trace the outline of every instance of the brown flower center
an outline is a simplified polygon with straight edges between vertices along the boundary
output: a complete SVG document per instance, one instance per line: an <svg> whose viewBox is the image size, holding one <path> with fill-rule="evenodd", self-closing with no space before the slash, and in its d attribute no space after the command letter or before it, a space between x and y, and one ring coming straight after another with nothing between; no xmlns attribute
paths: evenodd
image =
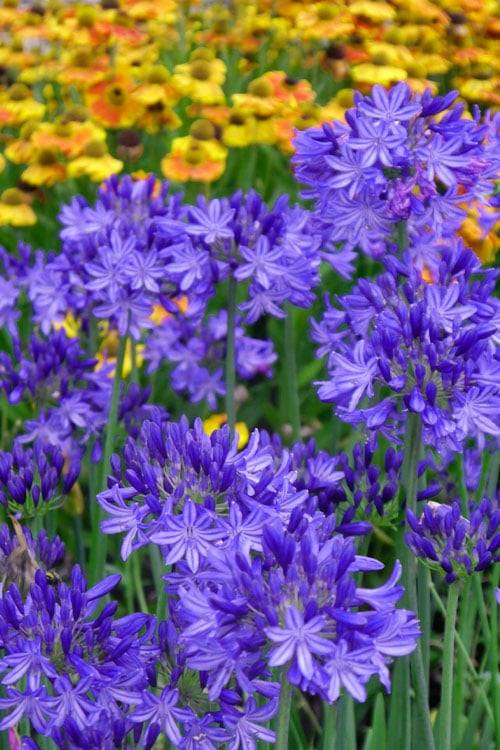
<svg viewBox="0 0 500 750"><path fill-rule="evenodd" d="M58 163L56 154L54 150L46 148L40 150L36 158L36 161L39 166L51 166Z"/></svg>
<svg viewBox="0 0 500 750"><path fill-rule="evenodd" d="M215 129L213 125L210 121L201 119L194 121L190 127L189 132L191 136L197 140L202 141L210 140L215 138L216 134Z"/></svg>
<svg viewBox="0 0 500 750"><path fill-rule="evenodd" d="M107 151L106 145L102 141L96 140L91 140L84 146L83 154L88 157L93 158L99 159L106 155Z"/></svg>
<svg viewBox="0 0 500 750"><path fill-rule="evenodd" d="M266 80L262 79L258 79L251 82L248 87L248 90L251 95L261 98L266 98L272 96L272 87L270 83Z"/></svg>
<svg viewBox="0 0 500 750"><path fill-rule="evenodd" d="M8 188L2 193L1 197L1 201L4 205L13 206L23 205L25 202L24 197L21 191L16 188Z"/></svg>
<svg viewBox="0 0 500 750"><path fill-rule="evenodd" d="M107 89L106 94L106 99L109 104L114 107L119 108L123 107L127 100L126 92L120 85L114 84Z"/></svg>
<svg viewBox="0 0 500 750"><path fill-rule="evenodd" d="M11 101L22 101L30 98L30 90L25 84L19 83L14 83L8 90L8 96Z"/></svg>
<svg viewBox="0 0 500 750"><path fill-rule="evenodd" d="M200 59L196 59L190 63L190 71L192 78L202 81L209 80L211 71L209 63L207 61Z"/></svg>

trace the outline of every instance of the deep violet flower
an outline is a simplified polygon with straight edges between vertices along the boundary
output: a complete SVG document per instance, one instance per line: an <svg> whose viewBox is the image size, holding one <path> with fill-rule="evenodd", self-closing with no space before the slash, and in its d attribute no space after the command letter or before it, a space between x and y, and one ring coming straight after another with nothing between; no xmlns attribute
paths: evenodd
<svg viewBox="0 0 500 750"><path fill-rule="evenodd" d="M450 505L434 502L425 503L419 519L408 509L407 516L410 529L405 536L407 544L415 555L421 558L433 568L445 573L445 581L450 584L458 578L469 576L476 571L482 571L491 565L500 562L500 509L497 502L484 497L479 503L467 503L467 514L463 517L460 501L454 500Z"/></svg>
<svg viewBox="0 0 500 750"><path fill-rule="evenodd" d="M442 451L461 449L467 439L473 438L481 449L487 436L500 437L500 399L494 381L498 374L497 341L499 302L492 294L498 271L482 269L473 251L464 249L460 241L454 240L442 245L442 259L436 276L426 281L406 257L404 264L387 255L384 261L386 272L374 279L360 279L349 294L338 298L339 308L335 315L328 309L323 320L315 327L312 337L321 344L320 352L328 355L328 380L318 383L318 395L322 400L336 402L339 418L354 424L366 424L369 431L381 430L388 436L397 440L409 412L417 413L422 421L424 442ZM382 399L374 394L382 388Z"/></svg>

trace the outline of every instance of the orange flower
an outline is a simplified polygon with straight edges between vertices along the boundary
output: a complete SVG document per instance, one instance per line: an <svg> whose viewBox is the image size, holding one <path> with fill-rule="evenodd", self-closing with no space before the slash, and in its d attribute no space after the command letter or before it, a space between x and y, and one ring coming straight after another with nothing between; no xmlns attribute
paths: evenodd
<svg viewBox="0 0 500 750"><path fill-rule="evenodd" d="M23 193L16 188L9 188L0 195L0 225L23 226L29 226L35 224L37 220L36 214L27 201Z"/></svg>
<svg viewBox="0 0 500 750"><path fill-rule="evenodd" d="M279 70L275 71L268 71L261 77L270 83L272 88L272 96L289 106L293 107L313 101L315 97L315 93L312 88L311 84L306 80L296 79L289 76L283 71Z"/></svg>
<svg viewBox="0 0 500 750"><path fill-rule="evenodd" d="M132 81L124 76L118 74L112 79L108 79L94 84L88 88L85 94L85 101L93 116L102 124L107 127L118 128L131 127L142 113L143 109L138 103L133 100L132 95L134 88Z"/></svg>
<svg viewBox="0 0 500 750"><path fill-rule="evenodd" d="M182 183L190 180L201 182L213 182L223 174L225 167L227 151L221 144L216 144L212 142L199 140L191 136L187 136L174 139L171 152L161 160L161 168L163 175L169 179Z"/></svg>
<svg viewBox="0 0 500 750"><path fill-rule="evenodd" d="M82 90L104 79L109 71L110 63L109 56L105 54L96 54L95 50L87 47L77 47L77 49L71 48L61 54L61 65L57 77L58 82L63 84L76 86Z"/></svg>
<svg viewBox="0 0 500 750"><path fill-rule="evenodd" d="M106 138L106 132L90 122L83 123L67 121L63 118L60 118L53 123L41 123L38 128L33 134L31 140L34 146L39 149L46 148L56 148L68 159L74 158L82 153L85 146L90 140L100 140L104 142Z"/></svg>

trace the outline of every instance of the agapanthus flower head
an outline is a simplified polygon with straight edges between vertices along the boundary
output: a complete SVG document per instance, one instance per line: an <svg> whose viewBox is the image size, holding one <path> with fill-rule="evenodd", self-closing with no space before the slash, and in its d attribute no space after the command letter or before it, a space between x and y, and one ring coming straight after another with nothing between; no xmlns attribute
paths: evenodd
<svg viewBox="0 0 500 750"><path fill-rule="evenodd" d="M61 323L69 311L85 325L92 314L106 319L123 334L129 333L136 339L140 338L142 330L152 327L150 318L154 305L159 303L162 295L169 299L174 288L173 281L166 276L164 260L154 245L153 224L157 217L163 216L177 219L181 214L182 195L173 196L168 193L168 183L158 184L153 176L138 181L126 176L121 179L115 176L105 181L93 207L79 195L60 211L62 250L58 256L48 258L43 269L30 283L27 291L34 307L34 318L46 333L57 323Z"/></svg>
<svg viewBox="0 0 500 750"><path fill-rule="evenodd" d="M0 503L11 513L21 512L30 518L37 510L44 512L57 506L70 491L80 473L80 454L77 452L70 456L68 461L59 446L36 440L32 446L26 446L19 437L14 439L11 451L0 451Z"/></svg>
<svg viewBox="0 0 500 750"><path fill-rule="evenodd" d="M231 275L240 283L247 286L247 299L238 306L245 314L245 322L252 323L265 313L284 318L282 306L285 301L301 307L309 307L314 298L312 290L318 283L319 251L319 235L310 228L308 211L298 206L289 207L286 196L281 196L269 210L260 195L253 191L244 196L239 190L229 198L206 200L199 196L196 207L189 207L186 226L160 218L157 223L158 245L161 255L168 258L167 271L177 281L182 292L191 295L197 290L202 290L204 294L213 295L215 284Z"/></svg>
<svg viewBox="0 0 500 750"><path fill-rule="evenodd" d="M356 572L380 569L381 564L370 558L356 556L353 542L333 533L330 518L318 513L289 531L278 518L265 525L261 551L245 551L238 543L227 549L214 549L209 554L203 572L194 580L179 587L177 575L166 577L179 598L178 615L183 626L179 640L185 644L187 667L207 670L209 696L214 700L233 679L241 690L251 693L260 692L261 680L269 676L271 666L286 670L288 680L305 691L318 694L326 701L336 702L342 685L356 700L365 701L367 681L376 674L389 689L387 666L392 656L410 653L415 647L420 632L414 614L394 607L404 590L397 583L401 570L398 563L386 584L377 589L363 589L356 586ZM352 663L352 680L342 680L343 664Z"/></svg>
<svg viewBox="0 0 500 750"><path fill-rule="evenodd" d="M402 263L389 255L383 260L387 271L374 279L360 279L351 293L338 298L340 315L327 311L328 318L314 330L313 336L321 345L321 351L328 354L328 380L319 383L318 395L322 400L336 402L338 414L343 420L357 424L366 424L368 430L381 430L396 439L409 413L417 413L422 421L424 442L440 449L460 450L466 438L473 438L482 448L487 436L499 437L500 433L498 417L500 403L494 381L498 371L497 352L498 301L492 294L497 272L493 270L483 270L473 252L464 248L460 241L451 240L442 246L442 259L432 279L425 280L422 273L405 257ZM383 387L383 398L375 400L375 390Z"/></svg>
<svg viewBox="0 0 500 750"><path fill-rule="evenodd" d="M28 720L36 731L53 739L57 747L77 746L71 743L77 735L92 733L99 746L107 746L108 738L121 722L124 740L129 732L140 736L143 721L132 722L127 718L133 705L139 704L143 691L150 688L152 669L160 654L155 642L156 621L152 616L140 614L115 618L117 603L109 602L99 609L101 602L118 583L120 576L114 575L104 579L89 590L79 566L72 568L70 584L50 585L44 570L37 570L24 600L16 584L11 583L0 599L0 619L2 634L1 682L4 688L0 704L0 731L16 726L20 718Z"/></svg>
<svg viewBox="0 0 500 750"><path fill-rule="evenodd" d="M296 474L288 451L283 450L277 455L266 440L261 440L258 431L254 431L249 442L240 452L237 448L237 436L232 441L227 424L207 435L199 418L191 428L185 416L177 423L164 421L155 414L152 421L145 422L137 440L128 439L123 450L124 468L116 455L112 460L113 474L108 481L108 489L98 495L98 501L110 516L103 521L101 527L105 533L127 532L121 548L124 560L135 549L151 543L159 544L170 564L185 559L193 573L198 570L211 547L231 544L240 536L246 546L261 548L262 527L269 513L285 518L307 498L307 492L294 486Z"/></svg>
<svg viewBox="0 0 500 750"><path fill-rule="evenodd" d="M500 509L497 501L484 498L477 503L471 502L467 504L466 516L462 515L461 501L455 499L450 505L433 502L425 503L420 519L411 511L407 510L407 518L410 528L404 537L412 552L433 568L445 573L445 581L450 584L457 579L472 575L475 571L483 571L490 566L500 562Z"/></svg>
<svg viewBox="0 0 500 750"><path fill-rule="evenodd" d="M171 388L180 394L187 393L192 402L206 401L210 409L217 409L218 399L226 393L223 375L227 345L227 312L222 310L199 322L195 317L179 313L174 317L168 317L147 337L144 355L149 362L148 372L152 372L165 362L174 364L170 377ZM243 380L251 380L259 376L271 377L272 366L277 357L271 341L254 338L248 335L238 316L235 331L235 365L237 377Z"/></svg>
<svg viewBox="0 0 500 750"><path fill-rule="evenodd" d="M488 117L466 118L463 104L454 104L458 92L452 92L445 97L432 97L430 91L414 95L408 83L400 82L388 90L376 84L369 95L355 94L353 107L345 113L345 122L335 122L296 133L294 161L297 179L308 187L304 196L315 200L316 220L326 240L339 243L342 249L359 249L370 255L398 251L391 243L398 226L403 221L411 243L423 234L438 238L452 235L466 217L465 209L477 196L487 205L498 177L499 161L496 136L491 131ZM335 266L335 253L330 260Z"/></svg>

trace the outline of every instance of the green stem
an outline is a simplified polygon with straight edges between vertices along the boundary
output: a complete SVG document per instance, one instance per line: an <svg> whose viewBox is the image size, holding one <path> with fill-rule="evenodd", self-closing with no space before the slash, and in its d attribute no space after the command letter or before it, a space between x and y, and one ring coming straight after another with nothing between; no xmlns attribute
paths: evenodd
<svg viewBox="0 0 500 750"><path fill-rule="evenodd" d="M335 748L338 705L337 703L331 705L323 701L323 720L322 743L322 750L332 750Z"/></svg>
<svg viewBox="0 0 500 750"><path fill-rule="evenodd" d="M276 721L276 737L275 750L289 750L289 730L292 696L293 688L288 678L288 668L284 668L282 672L278 715Z"/></svg>
<svg viewBox="0 0 500 750"><path fill-rule="evenodd" d="M107 477L110 466L110 459L112 454L118 417L118 408L124 360L127 338L125 334L120 340L117 356L115 373L113 382L110 406L102 464L102 471L99 491L105 490L107 486ZM95 509L92 520L92 530L89 569L90 586L97 582L103 575L107 549L107 536L101 533L100 524L102 517L102 510L93 496L90 500L91 504L95 504Z"/></svg>
<svg viewBox="0 0 500 750"><path fill-rule="evenodd" d="M236 416L235 393L236 382L235 361L235 332L236 302L237 282L231 274L229 281L227 300L227 333L226 356L225 370L226 390L226 406L227 422L230 428L231 435L234 435Z"/></svg>
<svg viewBox="0 0 500 750"><path fill-rule="evenodd" d="M444 639L441 697L439 716L438 746L440 750L451 750L452 742L453 675L454 663L454 647L456 619L459 595L459 585L455 583L449 587L446 613Z"/></svg>
<svg viewBox="0 0 500 750"><path fill-rule="evenodd" d="M132 578L134 586L134 591L138 601L141 612L149 613L149 609L146 600L143 587L141 575L141 563L140 554L136 551L131 556Z"/></svg>
<svg viewBox="0 0 500 750"><path fill-rule="evenodd" d="M166 606L167 600L167 595L165 589L165 582L162 577L170 571L170 566L166 566L158 546L156 545L150 545L149 550L151 566L157 599L156 615L159 622L167 618L167 610Z"/></svg>
<svg viewBox="0 0 500 750"><path fill-rule="evenodd" d="M491 722L493 723L493 712L486 693L484 680L482 678L478 673L473 663L466 647L459 634L455 634L455 638L457 645L478 688L480 694L481 694L485 710ZM433 584L431 584L431 595L437 608L444 618L446 617L446 610L440 597Z"/></svg>
<svg viewBox="0 0 500 750"><path fill-rule="evenodd" d="M494 718L495 747L500 747L500 689L498 673L499 657L498 626L498 605L494 597L494 590L499 587L500 577L500 565L496 564L493 569L491 594L492 596L490 620L490 632L495 635L490 639L489 649L490 661L491 689L492 703Z"/></svg>
<svg viewBox="0 0 500 750"><path fill-rule="evenodd" d="M414 691L415 707L415 725L412 734L416 747L428 750L434 750L434 741L429 709L428 694L428 682L425 675L430 671L424 666L421 642L417 642L416 650L410 655L409 661L412 687ZM418 466L421 444L421 422L418 414L409 413L407 419L401 482L406 502L406 508L417 514L417 500ZM416 559L406 544L404 538L404 507L400 511L400 526L397 543L397 552L402 565L402 581L405 589L404 604L418 615L417 577L416 572Z"/></svg>
<svg viewBox="0 0 500 750"><path fill-rule="evenodd" d="M292 439L294 443L300 439L300 428L301 424L299 395L298 390L296 358L295 345L294 314L294 309L290 304L286 304L285 331L285 359L288 401L289 417L292 430Z"/></svg>

